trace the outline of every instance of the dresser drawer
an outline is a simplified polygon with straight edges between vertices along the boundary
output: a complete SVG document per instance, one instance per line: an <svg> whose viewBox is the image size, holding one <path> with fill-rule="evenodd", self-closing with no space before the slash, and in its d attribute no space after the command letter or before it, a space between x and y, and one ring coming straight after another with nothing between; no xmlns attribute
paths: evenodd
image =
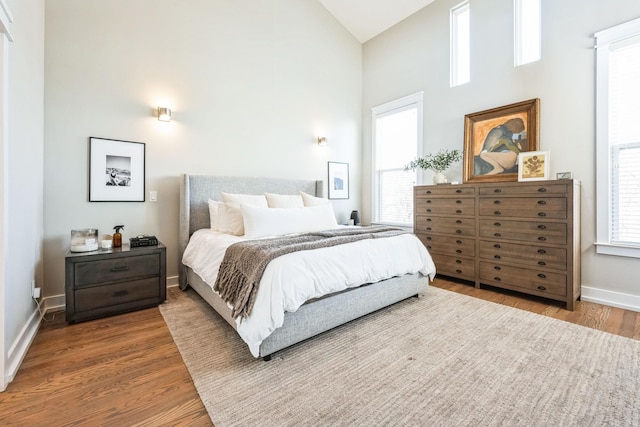
<svg viewBox="0 0 640 427"><path fill-rule="evenodd" d="M555 195L560 195L567 194L567 185L554 183L545 184L541 183L537 184L523 184L521 183L518 185L503 186L499 184L490 185L479 188L479 193L481 196L486 195L496 196L505 195L546 195L550 194Z"/></svg>
<svg viewBox="0 0 640 427"><path fill-rule="evenodd" d="M526 245L482 240L479 244L479 252L481 258L490 260L503 262L520 263L530 268L547 268L565 271L567 267L567 250L564 248L555 248L533 245Z"/></svg>
<svg viewBox="0 0 640 427"><path fill-rule="evenodd" d="M427 234L420 233L416 235L420 239L430 252L435 252L447 254L455 256L460 256L475 257L475 239L471 238L446 236Z"/></svg>
<svg viewBox="0 0 640 427"><path fill-rule="evenodd" d="M462 257L449 256L435 253L432 255L436 268L437 273L449 276L470 280L475 280L475 260Z"/></svg>
<svg viewBox="0 0 640 427"><path fill-rule="evenodd" d="M556 296L566 296L567 289L566 282L566 275L561 273L555 273L540 269L530 269L526 268L509 266L499 263L493 263L481 261L479 275L482 283L491 284L516 290L520 288L526 292L537 294L547 293Z"/></svg>
<svg viewBox="0 0 640 427"><path fill-rule="evenodd" d="M567 199L562 197L555 197L539 198L535 197L527 198L516 197L510 198L490 197L492 198L481 198L479 201L479 212L480 216L506 217L513 216L528 218L566 219L567 215Z"/></svg>
<svg viewBox="0 0 640 427"><path fill-rule="evenodd" d="M118 305L146 299L158 299L160 295L160 288L159 277L145 279L119 283L108 285L104 285L79 289L74 292L75 298L75 312L79 312L88 311L105 307L115 307Z"/></svg>
<svg viewBox="0 0 640 427"><path fill-rule="evenodd" d="M449 196L453 197L466 195L471 196L475 195L475 187L452 185L440 185L438 186L417 186L414 188L415 196L418 198L427 198L433 196Z"/></svg>
<svg viewBox="0 0 640 427"><path fill-rule="evenodd" d="M475 198L424 198L415 200L415 213L419 214L454 215L459 216L475 216Z"/></svg>
<svg viewBox="0 0 640 427"><path fill-rule="evenodd" d="M482 238L497 239L518 240L524 242L543 244L567 244L567 227L565 223L557 223L534 221L520 221L493 219L489 220L485 219L481 219L479 225L480 230L479 235Z"/></svg>
<svg viewBox="0 0 640 427"><path fill-rule="evenodd" d="M443 217L421 216L416 216L416 228L415 232L421 232L458 235L463 236L475 236L475 218L464 218L447 216Z"/></svg>
<svg viewBox="0 0 640 427"><path fill-rule="evenodd" d="M126 280L134 278L160 274L160 254L150 254L146 255L108 259L75 263L74 267L75 271L75 276L74 286L79 287L101 283Z"/></svg>

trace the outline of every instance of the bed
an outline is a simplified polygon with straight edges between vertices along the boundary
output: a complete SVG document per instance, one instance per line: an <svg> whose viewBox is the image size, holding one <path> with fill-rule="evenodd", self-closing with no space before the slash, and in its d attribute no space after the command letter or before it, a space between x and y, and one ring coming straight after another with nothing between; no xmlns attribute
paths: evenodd
<svg viewBox="0 0 640 427"><path fill-rule="evenodd" d="M423 293L428 287L428 276L434 278L436 268L421 242L420 247L427 255L421 254L421 271L388 278L371 283L367 283L312 298L292 311L283 311L281 323L256 345L247 342L253 356L269 360L273 353L363 316L403 300ZM193 252L189 244L197 235L211 235L209 200L220 200L222 192L259 195L266 193L285 195L299 195L301 191L318 198L323 196L323 181L243 177L233 177L183 174L181 178L180 195L179 256L180 262L179 283L182 290L192 288L223 318L237 331L244 322L238 322L233 316L229 305L212 288L211 279L206 280L183 262L184 251ZM411 234L405 234L402 239L418 239ZM266 286L261 283L260 289Z"/></svg>

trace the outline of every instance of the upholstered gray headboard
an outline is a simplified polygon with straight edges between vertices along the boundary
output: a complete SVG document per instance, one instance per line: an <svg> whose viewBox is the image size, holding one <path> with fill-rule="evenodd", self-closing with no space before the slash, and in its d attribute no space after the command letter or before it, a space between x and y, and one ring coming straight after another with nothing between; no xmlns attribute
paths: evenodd
<svg viewBox="0 0 640 427"><path fill-rule="evenodd" d="M179 259L179 282L181 287L186 287L186 276L182 263L182 257L190 237L198 229L210 227L208 199L221 200L221 192L247 194L262 194L266 192L295 195L302 191L319 197L323 197L324 188L323 181L311 180L300 180L248 177L238 177L182 174L180 186L179 247L178 253Z"/></svg>

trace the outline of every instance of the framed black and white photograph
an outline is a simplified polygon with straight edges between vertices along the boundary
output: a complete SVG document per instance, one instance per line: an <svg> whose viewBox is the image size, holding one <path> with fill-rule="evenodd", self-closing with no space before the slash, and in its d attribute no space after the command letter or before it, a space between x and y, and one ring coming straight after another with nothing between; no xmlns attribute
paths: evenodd
<svg viewBox="0 0 640 427"><path fill-rule="evenodd" d="M145 143L90 137L89 142L90 163L89 168L89 202L113 201L122 202L145 202Z"/></svg>
<svg viewBox="0 0 640 427"><path fill-rule="evenodd" d="M349 167L348 163L332 162L328 162L328 199L349 199Z"/></svg>

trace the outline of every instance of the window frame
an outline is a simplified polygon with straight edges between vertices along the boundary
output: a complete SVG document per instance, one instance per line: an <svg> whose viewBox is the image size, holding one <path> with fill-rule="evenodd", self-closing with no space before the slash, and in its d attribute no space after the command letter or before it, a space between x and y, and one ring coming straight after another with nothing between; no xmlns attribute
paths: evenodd
<svg viewBox="0 0 640 427"><path fill-rule="evenodd" d="M524 65L539 61L542 59L542 31L541 0L537 0L538 17L537 26L538 30L537 39L537 44L538 56L534 59L524 60L524 33L525 27L524 22L526 18L524 15L523 6L523 2L532 0L514 0L514 67L518 67Z"/></svg>
<svg viewBox="0 0 640 427"><path fill-rule="evenodd" d="M424 92L421 91L372 108L372 138L371 145L372 149L371 166L371 176L372 188L371 201L372 223L378 224L392 225L413 228L413 212L411 223L400 223L385 221L380 221L378 216L379 185L377 163L377 142L376 119L395 113L405 111L414 107L416 108L417 127L416 142L416 157L421 157L423 152L422 146L423 136L423 110ZM422 175L419 170L415 170L415 185L422 185ZM407 163L412 160L408 158Z"/></svg>
<svg viewBox="0 0 640 427"><path fill-rule="evenodd" d="M612 168L612 150L609 144L609 45L636 36L640 35L640 18L594 33L596 54L596 192L596 253L602 254L627 257L640 258L640 246L630 246L612 242L611 230Z"/></svg>
<svg viewBox="0 0 640 427"><path fill-rule="evenodd" d="M471 29L470 0L467 0L450 9L450 50L449 54L450 60L450 88L463 85L471 81L471 39L470 35ZM460 49L460 35L458 31L460 27L459 16L465 12L469 14L469 24L467 30L468 39L467 41L468 53L467 62L468 68L466 71L466 80L463 81L460 77L460 63L459 59Z"/></svg>

